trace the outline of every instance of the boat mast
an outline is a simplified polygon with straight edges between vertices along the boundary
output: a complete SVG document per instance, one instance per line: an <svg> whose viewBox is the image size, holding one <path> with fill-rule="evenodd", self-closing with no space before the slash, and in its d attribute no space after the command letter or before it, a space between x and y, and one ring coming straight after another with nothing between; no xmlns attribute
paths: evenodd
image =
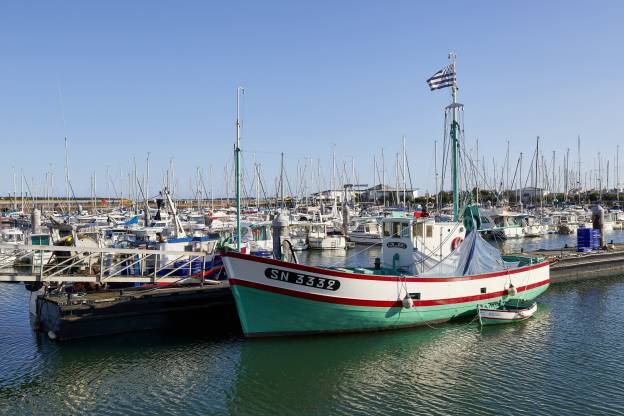
<svg viewBox="0 0 624 416"><path fill-rule="evenodd" d="M537 136L536 146L535 167L535 186L534 190L533 195L537 196L537 189L539 185L538 178L538 174L539 174L538 170L539 160L539 136Z"/></svg>
<svg viewBox="0 0 624 416"><path fill-rule="evenodd" d="M240 186L240 115L240 95L244 92L244 88L239 86L237 89L237 95L236 104L237 108L236 125L236 136L235 157L236 192L236 221L237 251L240 252L241 246L241 231L240 227L241 213Z"/></svg>
<svg viewBox="0 0 624 416"><path fill-rule="evenodd" d="M519 183L519 187L518 196L517 196L520 208L520 211L522 211L522 201L523 185L522 170L523 152L520 152L519 167L519 179L520 179Z"/></svg>
<svg viewBox="0 0 624 416"><path fill-rule="evenodd" d="M213 183L213 177L212 164L209 165L210 185L210 210L213 211L214 211Z"/></svg>
<svg viewBox="0 0 624 416"><path fill-rule="evenodd" d="M260 207L260 181L258 165L256 161L256 155L254 152L254 164L255 172L256 202L256 210L259 211Z"/></svg>
<svg viewBox="0 0 624 416"><path fill-rule="evenodd" d="M13 177L13 209L15 213L17 210L17 206L16 187L16 175L15 168L13 165L12 169Z"/></svg>
<svg viewBox="0 0 624 416"><path fill-rule="evenodd" d="M509 191L509 161L510 153L510 142L511 141L507 140L507 144L506 161L506 171L505 188L508 193Z"/></svg>
<svg viewBox="0 0 624 416"><path fill-rule="evenodd" d="M457 99L457 86L455 81L451 86L452 96L452 103L451 107L452 113L451 129L450 129L452 144L452 159L453 167L452 165L453 187L453 217L455 222L459 221L459 150L458 133L457 110L458 106ZM452 53L449 53L449 58L452 62L452 72L456 75L456 54Z"/></svg>
<svg viewBox="0 0 624 416"><path fill-rule="evenodd" d="M67 211L67 215L69 215L70 209L69 185L68 156L68 149L67 138L66 136L64 140L65 148L65 171L66 191Z"/></svg>
<svg viewBox="0 0 624 416"><path fill-rule="evenodd" d="M402 138L403 164L402 178L403 180L403 207L405 208L407 207L406 200L406 138L404 134Z"/></svg>
<svg viewBox="0 0 624 416"><path fill-rule="evenodd" d="M332 172L330 190L330 195L332 199L332 216L337 218L337 203L335 193L334 191L336 186L336 180L335 176L336 170L336 158L335 145L334 143L332 153Z"/></svg>
<svg viewBox="0 0 624 416"><path fill-rule="evenodd" d="M386 206L386 195L385 174L385 162L384 149L382 146L381 150L382 164L382 185L383 203L384 209Z"/></svg>
<svg viewBox="0 0 624 416"><path fill-rule="evenodd" d="M281 152L280 174L279 184L280 186L279 190L280 196L280 207L284 209L284 195L283 191L284 177L284 154L285 153Z"/></svg>
<svg viewBox="0 0 624 416"><path fill-rule="evenodd" d="M25 213L25 209L24 192L24 176L23 169L24 168L20 169L20 185L21 205L21 213Z"/></svg>
<svg viewBox="0 0 624 416"><path fill-rule="evenodd" d="M396 168L395 172L396 178L395 176L395 181L396 189L395 187L396 206L398 207L400 203L399 179L399 154L397 151L396 156L396 162L395 164Z"/></svg>
<svg viewBox="0 0 624 416"><path fill-rule="evenodd" d="M437 140L434 140L434 165L435 185L435 208L437 212L439 210L438 195L438 180L437 159Z"/></svg>
<svg viewBox="0 0 624 416"><path fill-rule="evenodd" d="M578 135L577 140L577 147L578 167L578 179L577 183L579 199L579 205L581 201L581 165L580 144L580 135Z"/></svg>
<svg viewBox="0 0 624 416"><path fill-rule="evenodd" d="M479 141L480 140L476 139L476 179L476 204L479 205L479 200L480 188L479 190L480 185L479 180L480 182L479 175L480 175L479 168Z"/></svg>

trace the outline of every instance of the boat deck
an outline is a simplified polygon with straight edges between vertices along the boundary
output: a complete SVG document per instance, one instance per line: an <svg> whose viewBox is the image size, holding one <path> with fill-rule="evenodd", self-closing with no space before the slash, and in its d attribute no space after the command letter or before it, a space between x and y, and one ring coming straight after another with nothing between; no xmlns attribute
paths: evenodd
<svg viewBox="0 0 624 416"><path fill-rule="evenodd" d="M378 276L404 276L405 274L396 269L384 267L377 268L373 267L332 267L329 269L347 273L360 274ZM509 255L502 256L504 261L518 263L517 267L523 267L528 265L540 263L546 259L542 256Z"/></svg>

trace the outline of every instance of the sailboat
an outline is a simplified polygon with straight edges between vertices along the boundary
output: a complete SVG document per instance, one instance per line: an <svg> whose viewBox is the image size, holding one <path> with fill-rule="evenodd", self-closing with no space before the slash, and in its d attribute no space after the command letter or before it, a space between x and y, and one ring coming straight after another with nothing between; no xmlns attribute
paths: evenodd
<svg viewBox="0 0 624 416"><path fill-rule="evenodd" d="M481 304L518 299L534 299L549 288L549 262L541 258L501 256L500 252L482 238L479 233L480 215L477 206L465 206L463 214L463 222L459 223L459 196L458 163L459 155L457 110L461 105L456 102L455 67L454 62L436 75L445 81L452 78L453 102L446 110L452 113L450 134L452 142L453 162L454 217L458 227L465 227L465 240L442 259L435 259L418 250L415 244L419 220L401 213L383 219L382 253L372 267L316 267L274 259L259 258L236 252L226 253L223 257L244 334L248 337L383 330L426 325L476 315Z"/></svg>

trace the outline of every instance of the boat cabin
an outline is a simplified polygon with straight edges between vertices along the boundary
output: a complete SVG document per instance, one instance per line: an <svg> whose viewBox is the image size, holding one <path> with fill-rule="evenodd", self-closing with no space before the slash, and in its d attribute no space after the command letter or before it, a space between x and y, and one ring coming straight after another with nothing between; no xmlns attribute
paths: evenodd
<svg viewBox="0 0 624 416"><path fill-rule="evenodd" d="M418 252L425 257L440 260L449 255L463 240L465 236L465 229L462 223L446 222L437 222L429 218L410 218L404 217L392 217L384 218L382 224L383 229L382 262L384 266L395 269L400 268L410 269L414 264L414 251Z"/></svg>

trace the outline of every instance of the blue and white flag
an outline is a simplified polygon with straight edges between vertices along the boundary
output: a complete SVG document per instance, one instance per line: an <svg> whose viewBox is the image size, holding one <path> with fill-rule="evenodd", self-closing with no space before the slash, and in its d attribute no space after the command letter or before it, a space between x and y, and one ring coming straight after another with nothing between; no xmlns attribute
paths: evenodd
<svg viewBox="0 0 624 416"><path fill-rule="evenodd" d="M456 85L456 75L453 63L449 65L437 72L431 77L427 81L431 91Z"/></svg>

